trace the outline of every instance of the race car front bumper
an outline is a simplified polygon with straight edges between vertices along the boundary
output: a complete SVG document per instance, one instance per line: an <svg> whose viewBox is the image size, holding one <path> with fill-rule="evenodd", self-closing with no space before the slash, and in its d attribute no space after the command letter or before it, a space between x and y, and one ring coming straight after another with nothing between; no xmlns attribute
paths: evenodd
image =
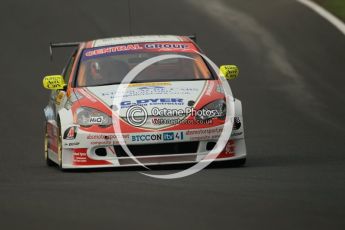
<svg viewBox="0 0 345 230"><path fill-rule="evenodd" d="M210 152L215 146L220 134L221 127L216 127L203 130L189 130L177 131L128 134L123 134L122 138L127 147L122 147L115 134L98 134L81 131L79 131L75 139L71 140L63 139L63 150L62 164L63 168L89 168L112 167L135 166L145 165L146 166L153 165L176 164L195 163L202 160L207 161L220 161L240 159L246 157L246 147L242 129L234 131L230 139L223 150Z"/></svg>

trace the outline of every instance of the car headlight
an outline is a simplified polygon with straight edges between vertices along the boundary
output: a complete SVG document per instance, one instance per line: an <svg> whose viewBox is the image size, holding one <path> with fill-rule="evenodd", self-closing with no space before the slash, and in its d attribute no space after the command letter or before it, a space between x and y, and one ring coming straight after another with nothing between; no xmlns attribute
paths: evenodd
<svg viewBox="0 0 345 230"><path fill-rule="evenodd" d="M104 113L98 110L88 107L79 107L77 111L77 121L79 125L89 127L93 125L106 126L108 126L112 124L112 120L111 117Z"/></svg>
<svg viewBox="0 0 345 230"><path fill-rule="evenodd" d="M210 119L215 118L225 119L226 111L226 104L224 100L222 99L211 102L211 103L208 104L201 109L196 112L196 119L199 120L206 120Z"/></svg>

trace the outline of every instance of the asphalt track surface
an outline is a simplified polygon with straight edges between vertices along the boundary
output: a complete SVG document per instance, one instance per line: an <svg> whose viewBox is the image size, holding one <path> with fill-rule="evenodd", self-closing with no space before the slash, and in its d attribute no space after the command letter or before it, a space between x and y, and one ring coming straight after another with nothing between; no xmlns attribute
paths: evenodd
<svg viewBox="0 0 345 230"><path fill-rule="evenodd" d="M59 50L52 64L49 60L47 44L51 41L75 41L129 34L127 2L123 0L73 1L19 1L7 0L1 2L0 24L1 28L0 74L1 78L0 98L1 102L0 207L0 229L7 229L140 229L345 229L344 211L345 207L345 92L344 88L345 46L345 37L325 20L304 6L291 0L232 1L196 1L132 0L133 34L186 34L197 33L199 44L210 58L218 64L236 63L240 68L240 77L230 83L235 95L243 101L248 157L247 165L243 168L211 168L186 178L175 180L157 180L142 175L136 170L126 170L79 172L61 172L56 168L48 168L43 161L43 108L48 100L48 92L42 88L41 82L43 75L59 73L65 61L66 51ZM176 172L172 169L153 171L157 173Z"/></svg>

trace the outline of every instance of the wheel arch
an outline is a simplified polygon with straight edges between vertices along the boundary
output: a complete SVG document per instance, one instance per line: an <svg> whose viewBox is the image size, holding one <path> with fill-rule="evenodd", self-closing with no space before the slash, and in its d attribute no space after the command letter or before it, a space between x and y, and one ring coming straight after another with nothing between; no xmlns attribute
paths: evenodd
<svg viewBox="0 0 345 230"><path fill-rule="evenodd" d="M58 124L60 124L61 132L70 126L73 125L73 115L71 110L68 110L64 108L65 109L62 109L58 112L56 120L58 126Z"/></svg>
<svg viewBox="0 0 345 230"><path fill-rule="evenodd" d="M239 99L235 98L235 116L242 117L242 103Z"/></svg>

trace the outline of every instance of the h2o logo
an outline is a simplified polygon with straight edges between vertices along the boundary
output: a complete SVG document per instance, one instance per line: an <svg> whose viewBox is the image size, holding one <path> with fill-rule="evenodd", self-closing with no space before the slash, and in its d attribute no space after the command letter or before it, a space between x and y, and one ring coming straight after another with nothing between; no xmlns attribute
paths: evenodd
<svg viewBox="0 0 345 230"><path fill-rule="evenodd" d="M90 117L90 118L89 122L93 124L101 124L103 121L103 117L101 116L97 117Z"/></svg>

